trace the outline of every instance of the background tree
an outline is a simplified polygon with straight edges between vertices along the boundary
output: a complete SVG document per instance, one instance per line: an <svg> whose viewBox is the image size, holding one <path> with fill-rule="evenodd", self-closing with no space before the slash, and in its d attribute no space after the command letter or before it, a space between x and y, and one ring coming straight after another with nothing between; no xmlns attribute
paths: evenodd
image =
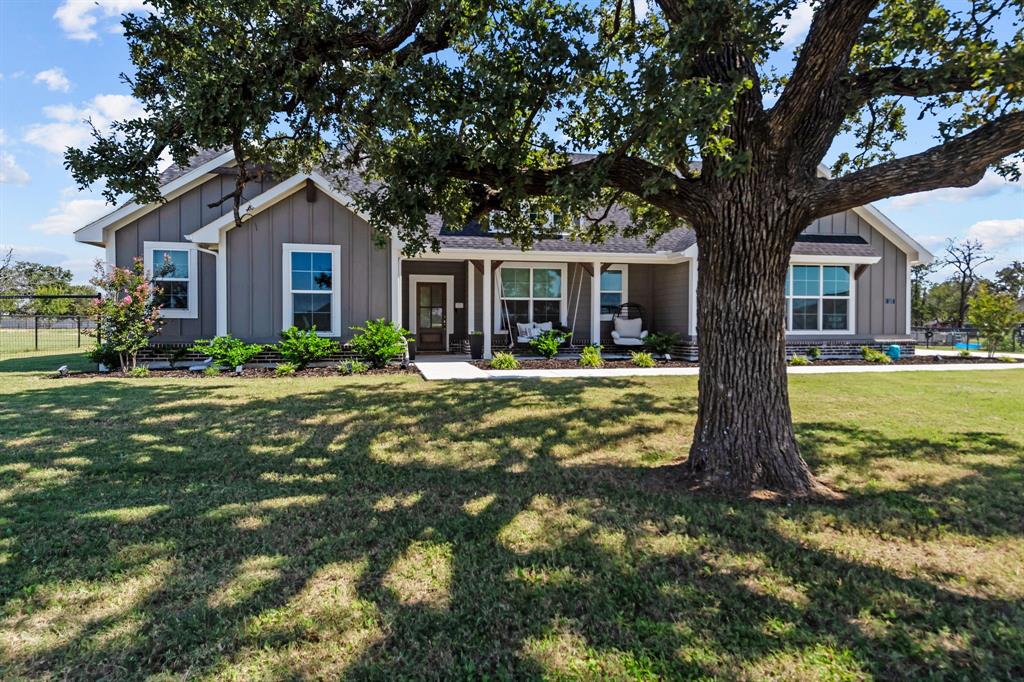
<svg viewBox="0 0 1024 682"><path fill-rule="evenodd" d="M996 291L1008 293L1020 302L1024 302L1024 261L1015 261L1009 265L997 271L993 284Z"/></svg>
<svg viewBox="0 0 1024 682"><path fill-rule="evenodd" d="M934 321L946 326L957 326L956 321L959 313L960 289L958 281L948 280L930 287L926 295L924 307L928 317L927 321Z"/></svg>
<svg viewBox="0 0 1024 682"><path fill-rule="evenodd" d="M84 151L68 150L67 163L82 186L104 178L108 197L158 198L155 163L165 149L180 164L201 147L231 146L239 168L233 199L237 221L241 187L272 164L281 174L314 164L329 172L355 169L376 183L348 188L382 237L395 233L409 254L436 247L426 217L435 213L452 226L476 217L491 223L516 244L527 246L550 229L598 242L617 229L652 238L684 223L695 229L700 259L697 318L701 357L697 427L683 473L690 484L741 492L761 487L799 496L819 489L799 453L791 422L785 366L783 283L795 237L814 219L891 196L977 183L990 166L1019 177L1019 168L1003 161L1024 147L1024 57L1020 17L1024 0L978 0L946 6L935 0L821 0L791 70L769 60L782 49L783 26L798 0L658 0L645 12L622 0L577 4L562 0L375 0L222 0L153 0L156 14L125 19L125 33L137 71L128 80L149 115L116 124ZM937 145L897 158L908 110L934 122ZM823 177L818 168L839 135L857 152L839 155L832 177ZM616 202L630 209L631 227L601 219ZM543 228L530 218L540 212L554 216Z"/></svg>
<svg viewBox="0 0 1024 682"><path fill-rule="evenodd" d="M1024 323L1024 313L1018 307L1016 299L1007 292L993 292L987 282L981 282L972 297L969 314L969 320L978 329L990 358L1004 345L1009 345L1011 336L1018 325Z"/></svg>
<svg viewBox="0 0 1024 682"><path fill-rule="evenodd" d="M978 268L983 265L994 260L992 256L987 255L981 242L977 240L964 239L964 240L949 239L946 244L945 254L941 264L954 268L955 273L951 280L956 283L958 294L957 314L954 320L956 327L963 327L966 320L970 296L979 280Z"/></svg>
<svg viewBox="0 0 1024 682"><path fill-rule="evenodd" d="M912 325L921 326L934 320L934 311L930 309L928 302L928 293L931 286L929 279L938 267L938 263L934 262L914 265L911 269L911 305Z"/></svg>

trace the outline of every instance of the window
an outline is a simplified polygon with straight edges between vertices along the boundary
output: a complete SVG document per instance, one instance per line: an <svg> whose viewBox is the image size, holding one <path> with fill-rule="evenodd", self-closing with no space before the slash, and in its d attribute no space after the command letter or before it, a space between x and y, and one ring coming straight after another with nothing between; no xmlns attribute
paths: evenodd
<svg viewBox="0 0 1024 682"><path fill-rule="evenodd" d="M787 304L787 331L796 333L817 332L835 333L852 331L852 290L850 266L820 265L792 265L787 274L785 289Z"/></svg>
<svg viewBox="0 0 1024 682"><path fill-rule="evenodd" d="M144 268L153 276L154 292L154 300L162 306L161 315L166 318L196 318L198 309L197 301L198 293L198 252L195 246L178 242L144 242Z"/></svg>
<svg viewBox="0 0 1024 682"><path fill-rule="evenodd" d="M625 265L610 267L600 274L600 303L601 319L607 321L611 319L625 300L628 289L628 271Z"/></svg>
<svg viewBox="0 0 1024 682"><path fill-rule="evenodd" d="M339 274L340 246L332 245L283 244L283 305L282 328L286 329L293 325L301 329L314 329L322 336L340 336L340 299Z"/></svg>
<svg viewBox="0 0 1024 682"><path fill-rule="evenodd" d="M512 325L526 322L561 324L563 320L563 297L564 265L526 266L503 266L498 271L500 286L498 294L500 307L496 322L500 330L506 317Z"/></svg>

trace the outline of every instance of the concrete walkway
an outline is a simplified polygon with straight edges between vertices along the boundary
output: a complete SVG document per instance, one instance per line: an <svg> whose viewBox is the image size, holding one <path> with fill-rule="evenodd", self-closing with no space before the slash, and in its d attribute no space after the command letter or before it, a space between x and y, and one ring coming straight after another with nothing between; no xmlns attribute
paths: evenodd
<svg viewBox="0 0 1024 682"><path fill-rule="evenodd" d="M959 357L960 351L956 350L935 349L923 348L918 347L915 351L917 355L951 357ZM994 357L1009 357L1013 358L1024 359L1024 353L1010 352L996 352ZM976 351L971 351L972 356L985 357L988 355L986 351Z"/></svg>
<svg viewBox="0 0 1024 682"><path fill-rule="evenodd" d="M484 370L468 362L434 362L415 365L424 379L429 381L450 380L469 380L547 378L608 378L666 376L697 376L698 367L576 369ZM1024 369L1024 363L960 363L944 362L931 365L857 365L803 366L786 368L789 374L873 373L956 371L976 371Z"/></svg>

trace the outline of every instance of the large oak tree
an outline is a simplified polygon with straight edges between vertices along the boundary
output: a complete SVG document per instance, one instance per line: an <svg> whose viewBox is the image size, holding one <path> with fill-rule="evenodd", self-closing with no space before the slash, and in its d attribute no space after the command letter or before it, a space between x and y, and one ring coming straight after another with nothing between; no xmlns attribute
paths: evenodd
<svg viewBox="0 0 1024 682"><path fill-rule="evenodd" d="M68 150L68 165L83 186L104 179L108 198L158 199L154 168L162 153L183 164L197 149L231 145L239 165L238 188L273 164L277 173L317 164L329 171L353 169L379 182L355 193L382 236L394 229L410 255L435 246L427 230L427 215L440 214L449 225L491 219L514 242L527 246L550 229L597 241L616 229L652 237L685 223L696 231L699 252L698 329L701 356L698 422L684 473L698 485L739 492L762 488L799 496L819 487L797 450L788 401L784 353L784 279L793 240L813 219L888 197L978 182L989 167L1017 174L1013 156L1024 147L1022 0L981 0L945 4L936 0L820 0L812 3L813 21L793 60L781 60L783 27L797 6L796 0L684 0L576 2L569 0L221 0L153 0L153 15L125 18L125 33L137 71L127 78L149 116L117 124L83 151ZM932 123L935 145L904 156L907 113ZM627 206L633 219L628 227L600 219L615 202ZM852 152L837 154L830 178L818 171L839 137ZM541 229L531 217L539 210L555 217Z"/></svg>

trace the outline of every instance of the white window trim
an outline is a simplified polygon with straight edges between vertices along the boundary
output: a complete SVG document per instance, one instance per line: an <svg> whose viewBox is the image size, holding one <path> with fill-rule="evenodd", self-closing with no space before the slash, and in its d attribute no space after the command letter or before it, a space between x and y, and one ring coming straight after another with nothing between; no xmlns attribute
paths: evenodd
<svg viewBox="0 0 1024 682"><path fill-rule="evenodd" d="M197 245L184 242L147 241L143 243L144 259L144 268L151 278L154 273L154 250L163 250L186 251L188 256L189 275L187 279L188 284L187 309L161 309L160 316L167 319L198 319L198 252ZM171 278L171 281L187 281L183 278Z"/></svg>
<svg viewBox="0 0 1024 682"><path fill-rule="evenodd" d="M815 263L797 262L791 262L789 266L790 288L792 284L792 267L797 266L819 266L819 281L823 291L823 282L820 278L824 276L821 267L830 266L846 267L849 273L850 289L850 296L826 296L822 293L816 297L804 296L793 297L788 291L783 292L787 302L794 298L816 298L819 302L817 314L819 329L811 330L792 330L792 305L786 305L786 336L812 336L845 335L854 334L856 329L856 288L857 283L855 277L856 265L850 263L822 262ZM824 300L848 300L848 327L843 330L821 330L823 318L823 306L819 303Z"/></svg>
<svg viewBox="0 0 1024 682"><path fill-rule="evenodd" d="M341 249L340 245L283 243L282 248L282 332L293 326L293 306L291 282L291 254L294 252L331 253L332 261L331 313L332 319L332 327L330 331L317 330L317 335L327 337L339 337L341 333L341 320L340 263Z"/></svg>
<svg viewBox="0 0 1024 682"><path fill-rule="evenodd" d="M567 326L567 282L566 278L567 272L566 263L537 262L522 261L524 262L504 262L493 272L494 282L494 308L496 312L492 325L495 333L502 334L509 332L502 327L504 320L504 308L502 302L500 273L504 268L556 269L560 271L561 294L559 298L560 304L560 322L562 326ZM527 299L506 299L513 300L555 300L557 299L536 298L532 297L532 272L531 275L531 296ZM530 308L532 318L532 304Z"/></svg>
<svg viewBox="0 0 1024 682"><path fill-rule="evenodd" d="M444 283L446 287L446 304L445 349L449 349L450 340L454 332L454 275L409 274L408 292L410 331L414 335L418 333L418 301L416 297L417 284L422 283Z"/></svg>
<svg viewBox="0 0 1024 682"><path fill-rule="evenodd" d="M613 264L606 269L606 271L620 271L622 274L622 289L620 293L622 297L621 302L624 303L628 302L628 294L629 290L628 281L628 264ZM600 321L611 321L614 314L600 314ZM599 293L602 294L606 292L602 288ZM600 309L600 302L598 302L598 309ZM600 282L600 274L598 277Z"/></svg>

